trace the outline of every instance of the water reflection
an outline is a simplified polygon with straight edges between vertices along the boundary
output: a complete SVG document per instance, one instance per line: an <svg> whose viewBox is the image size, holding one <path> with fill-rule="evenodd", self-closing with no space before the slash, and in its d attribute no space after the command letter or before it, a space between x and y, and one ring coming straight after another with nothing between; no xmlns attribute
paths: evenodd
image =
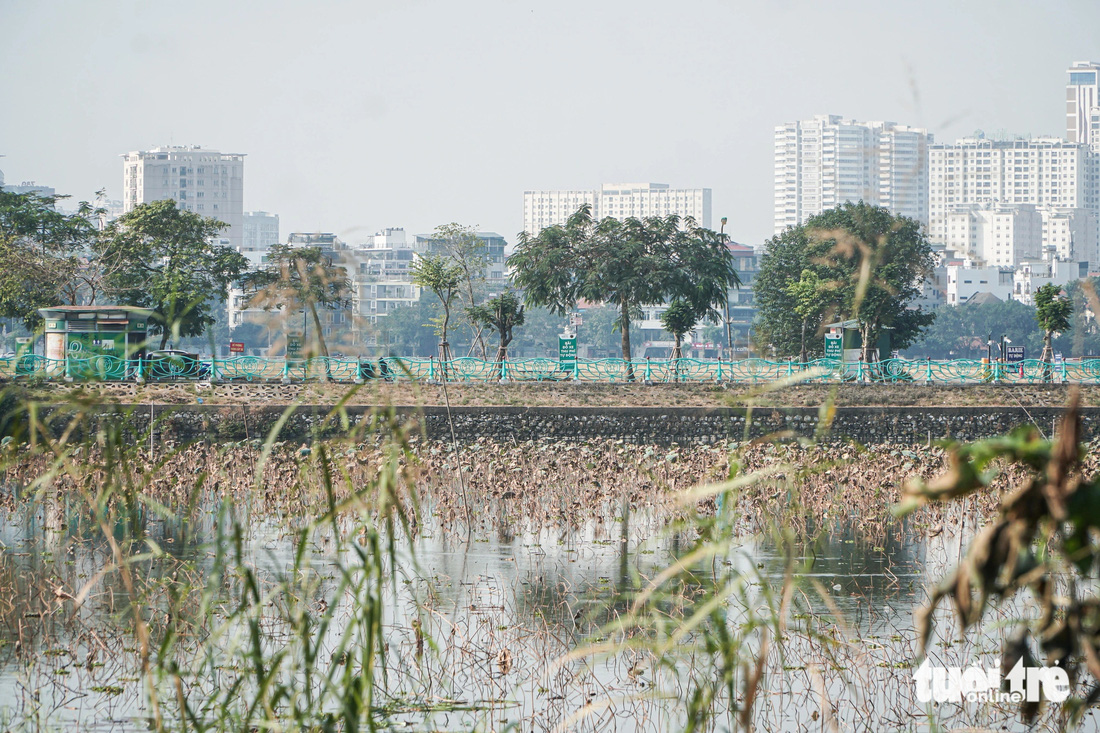
<svg viewBox="0 0 1100 733"><path fill-rule="evenodd" d="M424 726L432 703L431 727L450 730L519 726L525 730L551 730L558 726L605 730L663 730L683 725L683 708L665 696L686 693L694 676L712 668L683 656L671 667L658 666L641 646L556 662L586 643L607 641L605 625L632 612L635 594L695 542L690 532L667 532L662 518L631 511L627 504L572 529L502 522L470 537L454 535L427 518L415 535L412 552L400 551L390 572L399 579L386 617L389 687L379 706L393 725ZM114 550L84 506L60 497L37 503L23 502L0 521L0 586L5 590L0 613L0 721L107 730L147 729L149 716L138 673L140 655L129 627L131 594L112 567ZM841 525L797 546L798 592L782 655L770 669L754 716L765 729L815 729L831 718L843 729L893 724L908 728L922 709L913 699L907 662L913 658L912 610L925 599L925 578L955 564L962 536L948 531L930 540L917 540L902 530L873 540ZM240 591L239 578L214 574L214 541L232 512L248 530L242 544L246 565L271 578L294 567L296 529L292 518L254 515L248 503L230 506L209 495L191 512L172 515L143 504L123 510L110 534L121 543L136 530L167 553L138 564L145 614L155 634L195 621L194 636L180 648L200 649L199 596L180 607L183 618L166 618L171 593L220 587L228 598ZM789 560L768 541L745 537L732 552L698 568L700 577L733 567L749 579L744 594L730 599L730 624L749 617L766 592L782 589ZM309 566L321 578L304 601L313 609L351 601L333 595L335 570L349 558L334 555L331 531L317 531L308 538ZM660 612L673 619L691 616L696 590L687 583L678 595L662 599ZM982 720L984 711L961 709L947 712L964 720ZM717 727L733 723L732 699ZM962 645L951 652L964 655L985 650ZM749 635L745 649L756 650L760 635Z"/></svg>

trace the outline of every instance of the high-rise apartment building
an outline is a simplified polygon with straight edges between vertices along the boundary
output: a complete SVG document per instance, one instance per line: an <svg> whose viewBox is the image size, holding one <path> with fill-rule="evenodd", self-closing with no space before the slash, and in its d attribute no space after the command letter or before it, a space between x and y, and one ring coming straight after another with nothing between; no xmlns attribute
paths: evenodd
<svg viewBox="0 0 1100 733"><path fill-rule="evenodd" d="M126 213L140 204L157 200L174 199L180 208L227 223L228 228L222 231L222 240L239 251L243 242L243 154L226 154L196 146L165 146L146 151L134 151L124 155L123 207Z"/></svg>
<svg viewBox="0 0 1100 733"><path fill-rule="evenodd" d="M1093 160L1087 146L1055 138L1008 140L991 140L983 138L964 138L953 143L931 145L929 153L929 237L933 242L946 243L950 240L950 215L971 205L1034 205L1044 216L1044 221L1059 215L1075 220L1077 229L1090 233L1080 241L1060 243L1059 249L1065 258L1097 263L1096 239L1097 203L1094 188Z"/></svg>
<svg viewBox="0 0 1100 733"><path fill-rule="evenodd" d="M589 204L596 219L610 217L618 219L676 215L683 217L691 217L701 226L711 228L711 188L673 189L668 184L652 183L609 183L596 190L561 190L525 191L524 196L524 231L533 236L546 227L564 223L582 204Z"/></svg>
<svg viewBox="0 0 1100 733"><path fill-rule="evenodd" d="M261 211L243 213L242 221L242 242L239 251L249 260L253 267L258 267L262 262L262 258L272 245L280 243L279 215Z"/></svg>
<svg viewBox="0 0 1100 733"><path fill-rule="evenodd" d="M1067 127L1066 138L1069 142L1100 145L1100 129L1093 122L1094 116L1100 119L1100 62L1074 62L1067 72L1069 77L1066 93L1066 115Z"/></svg>
<svg viewBox="0 0 1100 733"><path fill-rule="evenodd" d="M789 227L801 225L810 217L846 202L862 201L923 222L928 222L928 188L927 149L933 138L926 130L887 122L858 122L835 115L819 115L811 119L784 124L775 128L774 145L774 224L777 235Z"/></svg>

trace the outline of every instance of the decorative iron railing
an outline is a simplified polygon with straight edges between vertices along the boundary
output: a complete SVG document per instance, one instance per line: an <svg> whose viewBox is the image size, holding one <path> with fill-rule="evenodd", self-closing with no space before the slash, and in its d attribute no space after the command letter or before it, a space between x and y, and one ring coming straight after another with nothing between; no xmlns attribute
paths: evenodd
<svg viewBox="0 0 1100 733"><path fill-rule="evenodd" d="M917 360L891 359L869 364L820 359L803 364L796 361L774 361L754 358L732 361L687 359L637 359L629 362L621 359L580 360L566 366L551 358L516 359L499 362L463 357L444 362L431 358L384 357L358 360L321 357L298 360L273 359L251 356L210 359L176 355L148 360L126 359L104 355L56 360L37 355L0 358L0 379L22 379L88 381L139 381L300 382L329 381L343 383L381 381L516 382L571 381L598 383L721 383L754 384L781 381L911 383L938 384L1100 383L1100 358L1049 362L1030 360L1009 363L972 360Z"/></svg>

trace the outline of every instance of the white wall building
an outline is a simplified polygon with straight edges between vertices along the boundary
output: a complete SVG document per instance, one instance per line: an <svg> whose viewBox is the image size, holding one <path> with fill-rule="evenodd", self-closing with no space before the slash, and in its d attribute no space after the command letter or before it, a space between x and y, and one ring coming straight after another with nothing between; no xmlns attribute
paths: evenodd
<svg viewBox="0 0 1100 733"><path fill-rule="evenodd" d="M970 262L961 264L949 264L945 266L946 274L946 304L956 306L964 304L977 294L986 292L991 293L1002 300L1008 300L1013 294L1015 269L992 266L974 267Z"/></svg>
<svg viewBox="0 0 1100 733"><path fill-rule="evenodd" d="M243 224L242 241L239 251L248 258L253 268L260 266L264 256L272 246L281 242L278 215L262 211L244 212L242 219Z"/></svg>
<svg viewBox="0 0 1100 733"><path fill-rule="evenodd" d="M1068 70L1068 81L1066 93L1066 120L1067 126L1066 139L1073 143L1086 143L1098 145L1100 141L1096 136L1100 131L1092 125L1093 116L1100 107L1100 62L1074 62Z"/></svg>
<svg viewBox="0 0 1100 733"><path fill-rule="evenodd" d="M835 115L819 115L814 118L776 126L774 137L774 222L776 234L805 222L808 218L846 202L862 201L923 222L928 221L927 149L933 138L926 130L887 122L858 122Z"/></svg>
<svg viewBox="0 0 1100 733"><path fill-rule="evenodd" d="M420 298L420 288L412 283L411 268L417 256L414 246L402 228L386 228L349 250L349 276L353 284L353 312L364 321L375 323L394 309L415 304Z"/></svg>
<svg viewBox="0 0 1100 733"><path fill-rule="evenodd" d="M1039 288L1048 284L1065 285L1088 275L1087 270L1081 267L1081 263L1062 261L1050 261L1038 260L1021 263L1016 269L1014 276L1014 286L1012 298L1028 305L1034 305L1033 294Z"/></svg>
<svg viewBox="0 0 1100 733"><path fill-rule="evenodd" d="M226 244L240 250L243 239L243 154L226 154L196 146L165 146L146 151L134 151L124 155L123 205L125 214L140 204L173 198L181 209L192 211L205 217L218 219L230 226L221 235Z"/></svg>
<svg viewBox="0 0 1100 733"><path fill-rule="evenodd" d="M610 217L617 219L675 215L694 218L699 225L707 228L711 228L711 188L673 189L668 184L652 183L607 183L597 190L524 191L524 231L533 236L548 226L563 224L583 204L591 204L593 217L599 219Z"/></svg>
<svg viewBox="0 0 1100 733"><path fill-rule="evenodd" d="M1002 204L974 204L952 209L946 216L946 235L944 243L949 249L966 254L981 264L999 267L1012 267L1025 259L1038 259L1042 253L1044 225L1044 218L1035 206L1027 204L1012 205Z"/></svg>
<svg viewBox="0 0 1100 733"><path fill-rule="evenodd" d="M1032 205L1041 211L1064 215L1093 233L1082 242L1074 241L1070 259L1097 262L1096 240L1097 208L1092 195L1094 164L1086 146L1054 138L1042 138L1027 140L992 140L981 138L964 138L953 143L931 145L929 153L929 237L933 242L949 243L949 215L974 204Z"/></svg>

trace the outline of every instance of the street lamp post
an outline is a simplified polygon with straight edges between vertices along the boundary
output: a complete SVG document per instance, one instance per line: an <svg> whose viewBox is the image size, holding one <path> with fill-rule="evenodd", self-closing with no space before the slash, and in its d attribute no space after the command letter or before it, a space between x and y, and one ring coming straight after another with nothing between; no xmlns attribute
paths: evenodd
<svg viewBox="0 0 1100 733"><path fill-rule="evenodd" d="M725 320L727 339L727 348L729 360L732 362L734 359L734 348L732 340L732 336L731 321L729 307L729 293L727 284L727 296L725 302ZM720 221L721 222L720 231L720 238L724 245L726 242L726 236L724 233L724 228L727 222L727 217L722 217Z"/></svg>

